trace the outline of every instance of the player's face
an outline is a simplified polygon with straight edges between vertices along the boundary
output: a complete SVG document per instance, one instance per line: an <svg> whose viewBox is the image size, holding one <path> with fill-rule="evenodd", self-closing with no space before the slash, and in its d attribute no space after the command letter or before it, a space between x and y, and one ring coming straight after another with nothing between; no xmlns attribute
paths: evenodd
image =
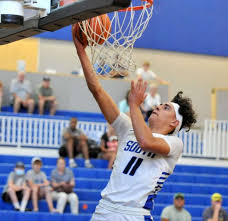
<svg viewBox="0 0 228 221"><path fill-rule="evenodd" d="M175 128L178 124L176 117L175 111L173 105L170 103L166 103L160 105L155 108L149 118L149 125L152 129L156 124L156 127L164 128L165 127L170 129L170 132L175 129Z"/></svg>
<svg viewBox="0 0 228 221"><path fill-rule="evenodd" d="M174 206L178 209L184 208L183 207L185 203L184 199L180 198L178 198L174 200Z"/></svg>

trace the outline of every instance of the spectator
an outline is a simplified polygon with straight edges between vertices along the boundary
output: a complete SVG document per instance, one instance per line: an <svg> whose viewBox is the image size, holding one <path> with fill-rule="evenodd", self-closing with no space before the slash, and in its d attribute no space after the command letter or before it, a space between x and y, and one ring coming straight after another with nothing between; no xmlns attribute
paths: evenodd
<svg viewBox="0 0 228 221"><path fill-rule="evenodd" d="M150 70L150 63L148 62L144 62L142 68L138 68L136 71L136 74L138 78L140 77L145 81L152 81L150 80L158 81L160 83L167 83L167 82L159 78L154 72Z"/></svg>
<svg viewBox="0 0 228 221"><path fill-rule="evenodd" d="M23 212L26 211L24 210L28 211L28 209L26 209L27 204L30 197L30 192L31 192L30 188L26 185L25 174L25 170L23 162L17 162L15 166L14 171L9 174L6 186L4 188L2 196L3 201L8 202L12 202L15 209L15 210ZM21 206L19 205L19 201L21 201Z"/></svg>
<svg viewBox="0 0 228 221"><path fill-rule="evenodd" d="M181 193L176 193L174 197L174 205L169 206L163 209L161 216L161 220L164 221L191 221L191 216L189 212L185 209L183 208L185 203L184 195Z"/></svg>
<svg viewBox="0 0 228 221"><path fill-rule="evenodd" d="M48 77L44 77L43 80L42 84L38 89L38 98L39 114L42 115L43 115L44 111L44 109L46 109L50 110L50 115L54 115L56 111L57 103L56 98L54 95L52 87L50 87L50 78Z"/></svg>
<svg viewBox="0 0 228 221"><path fill-rule="evenodd" d="M51 184L53 188L52 196L53 200L57 201L57 211L62 214L64 211L66 203L68 202L70 203L71 213L77 215L78 213L79 202L78 197L73 191L74 186L75 188L75 183L74 176L71 170L67 168L66 167L65 159L60 157L57 162L57 169L54 169L51 174Z"/></svg>
<svg viewBox="0 0 228 221"><path fill-rule="evenodd" d="M32 169L27 172L26 177L28 184L32 191L32 197L33 211L37 212L38 210L39 212L38 204L38 200L44 198L45 196L50 212L56 212L55 208L54 210L52 199L50 190L49 185L49 181L48 181L45 173L41 171L42 163L41 159L38 157L34 157L32 160Z"/></svg>
<svg viewBox="0 0 228 221"><path fill-rule="evenodd" d="M93 166L90 161L89 158L89 153L88 149L87 138L80 129L77 129L77 118L71 118L70 122L70 126L67 128L65 128L62 134L62 145L59 150L59 155L62 157L69 157L69 161L70 165L71 168L76 167L77 167L77 165L74 159L80 152L82 152L85 159L85 167L88 168L92 168Z"/></svg>
<svg viewBox="0 0 228 221"><path fill-rule="evenodd" d="M101 152L102 150L101 157L104 159L109 161L108 168L111 170L116 157L116 153L118 144L116 135L114 130L112 126L111 128L111 125L108 125L108 129L107 132L105 132L101 138Z"/></svg>
<svg viewBox="0 0 228 221"><path fill-rule="evenodd" d="M1 81L0 82L0 112L2 107L3 91L3 85Z"/></svg>
<svg viewBox="0 0 228 221"><path fill-rule="evenodd" d="M118 105L120 112L124 113L128 115L130 114L129 104L128 103L128 98L130 91L131 90L128 90L125 96L125 99L121 100Z"/></svg>
<svg viewBox="0 0 228 221"><path fill-rule="evenodd" d="M149 88L149 93L147 93L147 95L142 105L141 106L142 112L146 115L144 116L148 119L151 114L153 109L155 108L153 107L160 105L161 103L161 98L159 94L158 93L158 89L156 85L152 84L151 84Z"/></svg>
<svg viewBox="0 0 228 221"><path fill-rule="evenodd" d="M222 195L218 193L214 193L211 198L211 207L208 208L204 210L203 215L203 221L228 221L228 215L226 211L222 208Z"/></svg>
<svg viewBox="0 0 228 221"><path fill-rule="evenodd" d="M35 102L34 101L31 97L32 90L31 87L30 81L25 79L25 73L23 72L19 72L16 78L11 81L10 91L12 95L12 102L14 106L14 112L17 113L19 112L21 106L25 107L23 108L28 108L28 113L33 113L34 109Z"/></svg>

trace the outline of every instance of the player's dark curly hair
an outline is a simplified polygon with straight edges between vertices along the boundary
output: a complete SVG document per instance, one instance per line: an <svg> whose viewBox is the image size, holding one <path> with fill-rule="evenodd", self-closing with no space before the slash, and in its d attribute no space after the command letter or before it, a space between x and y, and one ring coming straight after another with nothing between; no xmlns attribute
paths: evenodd
<svg viewBox="0 0 228 221"><path fill-rule="evenodd" d="M196 123L197 122L196 118L197 116L194 110L193 109L192 105L192 101L191 99L187 97L183 97L183 92L181 91L179 92L178 92L176 96L172 99L172 102L179 104L180 108L179 109L179 113L183 116L183 120L182 124L181 129L183 128L188 129L185 131L189 131L191 129L192 125Z"/></svg>

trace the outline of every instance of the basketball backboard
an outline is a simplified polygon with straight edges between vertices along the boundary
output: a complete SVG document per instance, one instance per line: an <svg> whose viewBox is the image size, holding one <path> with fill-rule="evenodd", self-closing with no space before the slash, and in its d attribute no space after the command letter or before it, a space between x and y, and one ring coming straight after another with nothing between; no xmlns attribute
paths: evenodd
<svg viewBox="0 0 228 221"><path fill-rule="evenodd" d="M46 16L40 18L36 10L29 9L25 9L25 14L24 25L20 27L11 29L5 28L0 28L0 45L8 44L9 43L29 37L39 34L46 31L55 31L64 27L89 18L93 17L110 12L116 11L125 8L129 6L132 0L78 0L72 3L56 9L52 11Z"/></svg>

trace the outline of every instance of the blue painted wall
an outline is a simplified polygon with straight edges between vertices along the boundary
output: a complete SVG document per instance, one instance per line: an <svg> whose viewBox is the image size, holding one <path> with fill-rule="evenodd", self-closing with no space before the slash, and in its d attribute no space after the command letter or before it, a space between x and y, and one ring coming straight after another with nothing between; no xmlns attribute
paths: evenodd
<svg viewBox="0 0 228 221"><path fill-rule="evenodd" d="M147 29L144 33L141 39L137 40L135 47L142 48L165 50L174 51L193 53L205 54L221 56L228 56L228 0L155 0L154 10L154 14ZM65 28L53 33L44 33L38 36L40 37L62 40L71 40L71 27L67 27Z"/></svg>

